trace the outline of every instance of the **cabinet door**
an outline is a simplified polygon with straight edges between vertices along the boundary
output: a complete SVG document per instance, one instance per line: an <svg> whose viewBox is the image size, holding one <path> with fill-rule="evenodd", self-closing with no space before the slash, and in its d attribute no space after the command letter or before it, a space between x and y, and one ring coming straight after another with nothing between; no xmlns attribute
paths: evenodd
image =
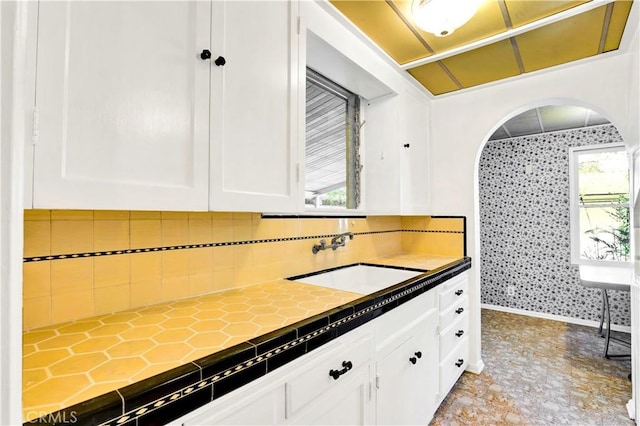
<svg viewBox="0 0 640 426"><path fill-rule="evenodd" d="M173 424L181 424L185 426L224 425L274 425L279 424L283 421L284 413L284 400L281 386L269 392L263 392L259 395L251 395L238 402L234 402L233 399L241 399L239 395L234 395L232 399L227 398L223 404L216 401L202 408L195 414L190 414L181 419L179 419Z"/></svg>
<svg viewBox="0 0 640 426"><path fill-rule="evenodd" d="M438 386L437 311L433 310L430 314L424 317L408 335L407 340L401 342L394 350L390 352L376 364L376 416L377 424L428 424L436 409Z"/></svg>
<svg viewBox="0 0 640 426"><path fill-rule="evenodd" d="M362 128L363 146L365 152L363 172L364 176L365 210L369 214L392 214L396 215L401 213L401 194L400 187L401 183L400 162L400 139L398 135L397 121L400 116L398 111L401 101L397 95L368 103L366 107L364 119L365 123Z"/></svg>
<svg viewBox="0 0 640 426"><path fill-rule="evenodd" d="M403 99L402 112L402 118L404 139L402 143L401 166L402 172L401 190L402 196L402 214L426 214L429 210L429 195L428 191L429 185L428 162L428 108L426 100L414 94L406 92Z"/></svg>
<svg viewBox="0 0 640 426"><path fill-rule="evenodd" d="M82 2L77 1L57 2L43 1L39 6L36 103L39 138L35 150L33 208L196 210L206 210L208 193L209 84L210 64L199 57L201 50L210 48L210 3L201 1L149 2L100 1Z"/></svg>
<svg viewBox="0 0 640 426"><path fill-rule="evenodd" d="M369 364L353 372L350 376L339 379L345 381L336 385L330 393L326 393L313 404L302 414L292 420L291 424L310 425L364 425L371 424L371 407L369 369Z"/></svg>
<svg viewBox="0 0 640 426"><path fill-rule="evenodd" d="M210 208L214 210L291 212L297 209L297 178L296 174L297 142L297 54L298 45L295 21L297 3L285 1L213 1L213 59L222 55L226 61L225 65L217 66L212 63L211 170Z"/></svg>

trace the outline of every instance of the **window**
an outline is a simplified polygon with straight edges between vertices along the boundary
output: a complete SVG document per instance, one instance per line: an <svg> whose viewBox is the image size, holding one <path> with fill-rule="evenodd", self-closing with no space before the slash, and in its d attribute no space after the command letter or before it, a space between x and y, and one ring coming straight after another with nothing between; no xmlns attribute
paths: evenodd
<svg viewBox="0 0 640 426"><path fill-rule="evenodd" d="M356 209L360 203L360 194L359 117L360 101L359 97L307 67L306 94L306 130L305 153L305 207L325 209Z"/></svg>
<svg viewBox="0 0 640 426"><path fill-rule="evenodd" d="M629 207L629 166L625 146L612 145L604 146L594 147L570 148L572 259L572 263L626 262L630 260Z"/></svg>

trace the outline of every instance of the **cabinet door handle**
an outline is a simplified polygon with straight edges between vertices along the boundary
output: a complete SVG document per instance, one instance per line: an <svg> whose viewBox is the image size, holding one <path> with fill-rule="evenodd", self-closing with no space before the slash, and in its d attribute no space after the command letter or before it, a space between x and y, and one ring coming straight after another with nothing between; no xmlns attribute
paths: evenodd
<svg viewBox="0 0 640 426"><path fill-rule="evenodd" d="M200 54L201 59L203 60L207 60L211 58L211 51L207 49L204 49Z"/></svg>
<svg viewBox="0 0 640 426"><path fill-rule="evenodd" d="M340 376L346 373L353 368L353 365L351 361L343 361L342 364L343 369L339 370L330 369L329 375L335 380L339 380Z"/></svg>
<svg viewBox="0 0 640 426"><path fill-rule="evenodd" d="M454 293L458 296L462 295L463 294L463 290L461 289L458 290Z"/></svg>
<svg viewBox="0 0 640 426"><path fill-rule="evenodd" d="M463 330L460 330L454 334L458 337L461 337L464 333L464 331Z"/></svg>
<svg viewBox="0 0 640 426"><path fill-rule="evenodd" d="M415 365L418 362L416 361L422 357L422 352L420 351L418 351L414 353L415 356L409 358L409 361L413 364Z"/></svg>
<svg viewBox="0 0 640 426"><path fill-rule="evenodd" d="M458 314L462 314L460 313L464 312L464 309L461 307L459 308L455 311Z"/></svg>
<svg viewBox="0 0 640 426"><path fill-rule="evenodd" d="M214 64L217 66L223 66L226 64L226 60L224 57L220 56L214 60Z"/></svg>
<svg viewBox="0 0 640 426"><path fill-rule="evenodd" d="M463 365L464 361L463 359L457 359L459 360L455 363L456 367L461 367Z"/></svg>

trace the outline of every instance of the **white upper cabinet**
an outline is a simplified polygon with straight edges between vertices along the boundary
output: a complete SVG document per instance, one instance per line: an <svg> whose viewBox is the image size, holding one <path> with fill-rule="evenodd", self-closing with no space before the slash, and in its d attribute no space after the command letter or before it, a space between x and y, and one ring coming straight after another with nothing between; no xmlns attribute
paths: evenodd
<svg viewBox="0 0 640 426"><path fill-rule="evenodd" d="M210 64L199 57L201 50L210 48L211 4L207 2L78 2L42 2L39 6L37 56L35 132L38 136L34 156L33 208L203 210L207 209L208 183Z"/></svg>
<svg viewBox="0 0 640 426"><path fill-rule="evenodd" d="M428 107L426 99L407 91L403 97L402 102L400 126L402 126L399 133L404 137L401 142L402 150L400 161L402 206L401 213L406 214L424 215L429 213L428 192L429 184L428 161Z"/></svg>
<svg viewBox="0 0 640 426"><path fill-rule="evenodd" d="M297 2L279 1L213 1L212 61L221 55L227 62L221 67L212 63L211 130L211 169L210 210L253 211L276 211L289 212L299 210L296 172L298 133L299 119L297 115L298 65Z"/></svg>
<svg viewBox="0 0 640 426"><path fill-rule="evenodd" d="M429 179L428 170L428 103L426 98L407 90L398 95L372 101L367 105L364 129L365 162L363 171L365 175L366 213L371 214L418 214L423 215L429 213L428 198Z"/></svg>
<svg viewBox="0 0 640 426"><path fill-rule="evenodd" d="M399 110L401 100L398 95L367 103L364 118L363 133L363 146L365 151L363 172L364 177L366 214L400 214L401 206L401 174L399 169L402 139L398 136Z"/></svg>

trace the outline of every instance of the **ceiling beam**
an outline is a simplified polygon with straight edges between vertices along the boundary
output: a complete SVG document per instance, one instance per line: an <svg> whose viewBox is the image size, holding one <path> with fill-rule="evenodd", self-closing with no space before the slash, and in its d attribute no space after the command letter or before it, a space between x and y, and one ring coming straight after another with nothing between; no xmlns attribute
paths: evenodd
<svg viewBox="0 0 640 426"><path fill-rule="evenodd" d="M611 20L614 4L608 4L607 7L604 20L598 52L600 54L604 52L605 45L609 27Z"/></svg>
<svg viewBox="0 0 640 426"><path fill-rule="evenodd" d="M509 29L501 33L440 53L421 59L400 65L401 69L406 70L431 63L469 51L511 38L530 31L564 20L606 5L614 2L616 0L594 0L555 14L513 29Z"/></svg>

